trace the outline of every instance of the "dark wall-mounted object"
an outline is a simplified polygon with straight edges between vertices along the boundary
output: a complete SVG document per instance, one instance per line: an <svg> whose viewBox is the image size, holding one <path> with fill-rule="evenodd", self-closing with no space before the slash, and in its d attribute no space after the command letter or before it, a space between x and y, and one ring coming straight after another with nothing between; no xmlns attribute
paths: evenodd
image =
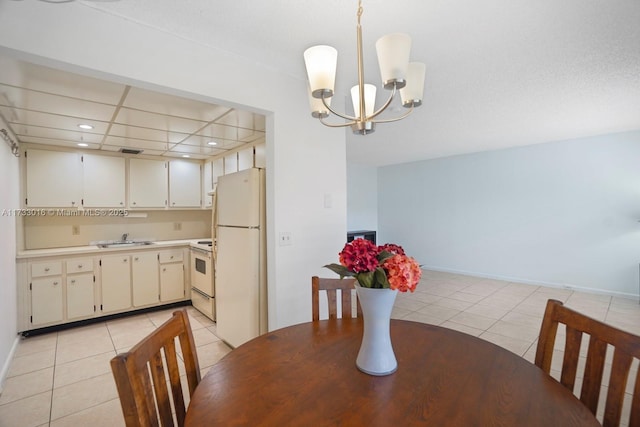
<svg viewBox="0 0 640 427"><path fill-rule="evenodd" d="M376 244L376 231L372 230L358 230L354 231L348 231L347 234L347 242L350 242L357 238L363 238L370 241L375 244Z"/></svg>

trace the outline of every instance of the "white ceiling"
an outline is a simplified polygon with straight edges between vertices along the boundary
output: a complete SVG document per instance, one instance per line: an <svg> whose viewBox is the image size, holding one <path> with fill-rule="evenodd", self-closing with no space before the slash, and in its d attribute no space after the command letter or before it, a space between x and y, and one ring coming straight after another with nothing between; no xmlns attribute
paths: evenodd
<svg viewBox="0 0 640 427"><path fill-rule="evenodd" d="M362 17L366 81L380 84L374 48L375 40L386 33L402 31L413 36L412 59L427 64L424 104L408 118L400 122L379 125L375 134L364 136L348 135L347 154L350 161L374 165L382 165L580 137L640 129L640 0L363 0L364 12ZM333 105L337 107L350 86L356 83L355 34L357 0L327 0L314 2L294 0L182 0L90 1L76 0L77 7L90 7L206 45L230 51L303 79L305 74L302 52L314 44L331 44L339 50L336 98ZM151 94L139 95L134 87L131 102L149 117L151 111L134 103L136 99L147 99ZM392 113L399 114L400 107L394 104ZM199 119L206 123L216 114Z"/></svg>

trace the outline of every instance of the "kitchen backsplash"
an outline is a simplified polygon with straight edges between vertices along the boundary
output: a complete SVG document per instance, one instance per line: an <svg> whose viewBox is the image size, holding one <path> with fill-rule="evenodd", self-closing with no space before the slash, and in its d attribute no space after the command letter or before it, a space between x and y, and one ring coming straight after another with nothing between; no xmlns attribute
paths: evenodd
<svg viewBox="0 0 640 427"><path fill-rule="evenodd" d="M175 240L205 238L211 236L211 210L172 210L168 211L147 211L143 212L131 211L132 217L111 216L73 216L55 215L33 216L23 217L24 225L24 249L38 249L62 247L82 246L87 245L92 241L105 240L119 240L123 234L127 233L129 239ZM147 217L133 217L141 214Z"/></svg>

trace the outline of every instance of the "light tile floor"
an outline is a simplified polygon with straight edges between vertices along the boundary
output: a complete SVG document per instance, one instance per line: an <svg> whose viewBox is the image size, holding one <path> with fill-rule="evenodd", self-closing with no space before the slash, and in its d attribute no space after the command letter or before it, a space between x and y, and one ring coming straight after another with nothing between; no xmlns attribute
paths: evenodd
<svg viewBox="0 0 640 427"><path fill-rule="evenodd" d="M61 426L123 426L123 421L116 390L108 361L118 352L125 351L168 318L173 310L164 310L24 339L20 342L0 399L0 427ZM392 317L433 324L455 329L494 343L532 361L546 301L551 298L563 301L566 305L636 334L640 334L640 306L637 300L453 274L427 271L414 294L398 294ZM189 312L202 374L231 350L215 335L215 324L189 306ZM558 355L562 353L562 346L557 346Z"/></svg>

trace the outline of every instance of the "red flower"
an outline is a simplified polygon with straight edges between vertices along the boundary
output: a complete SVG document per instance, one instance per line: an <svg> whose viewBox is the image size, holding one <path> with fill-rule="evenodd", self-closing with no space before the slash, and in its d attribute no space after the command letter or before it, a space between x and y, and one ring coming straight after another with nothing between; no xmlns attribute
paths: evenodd
<svg viewBox="0 0 640 427"><path fill-rule="evenodd" d="M365 239L356 239L350 243L347 243L343 249L339 254L339 259L341 264L351 271L357 273L373 271L378 267L379 263L377 257L379 252L375 244Z"/></svg>
<svg viewBox="0 0 640 427"><path fill-rule="evenodd" d="M401 255L405 255L405 251L404 250L401 246L394 244L387 243L387 244L380 246L379 249L380 252L384 250L393 254Z"/></svg>

